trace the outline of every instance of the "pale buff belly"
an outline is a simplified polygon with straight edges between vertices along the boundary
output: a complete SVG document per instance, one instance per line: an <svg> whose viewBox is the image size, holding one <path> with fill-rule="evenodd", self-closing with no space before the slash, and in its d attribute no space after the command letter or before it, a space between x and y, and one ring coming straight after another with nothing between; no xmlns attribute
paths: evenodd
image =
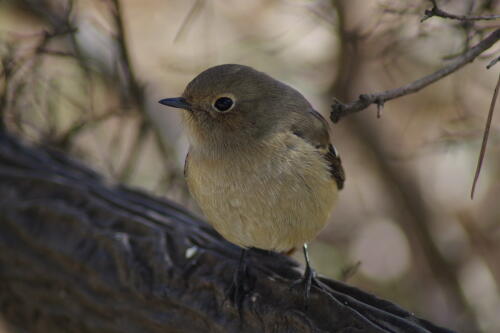
<svg viewBox="0 0 500 333"><path fill-rule="evenodd" d="M337 189L326 168L324 161L319 158L317 153L311 150L294 157L275 153L270 156L261 156L259 160L237 161L233 159L209 160L190 154L187 175L187 181L191 192L211 225L227 240L242 247L254 247L267 250L286 251L312 240L325 225L337 195Z"/></svg>

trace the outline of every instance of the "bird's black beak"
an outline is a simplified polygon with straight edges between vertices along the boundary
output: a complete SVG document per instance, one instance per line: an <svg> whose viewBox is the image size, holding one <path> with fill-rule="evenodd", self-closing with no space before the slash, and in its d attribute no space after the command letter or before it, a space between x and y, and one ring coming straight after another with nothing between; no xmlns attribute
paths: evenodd
<svg viewBox="0 0 500 333"><path fill-rule="evenodd" d="M185 98L181 97L176 97L178 98L172 98L160 99L159 103L164 105L176 108L180 108L182 109L189 110L191 109L191 105L187 102Z"/></svg>

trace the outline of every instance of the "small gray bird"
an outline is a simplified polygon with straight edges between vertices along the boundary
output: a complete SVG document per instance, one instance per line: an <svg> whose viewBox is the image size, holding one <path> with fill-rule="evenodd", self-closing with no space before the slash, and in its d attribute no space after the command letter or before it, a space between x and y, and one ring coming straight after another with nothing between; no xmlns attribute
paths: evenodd
<svg viewBox="0 0 500 333"><path fill-rule="evenodd" d="M305 285L305 299L309 297L310 284L315 282L307 253L307 243L313 239L325 225L345 179L341 161L330 141L327 122L297 90L250 67L236 64L227 64L206 69L189 83L181 97L162 99L161 104L186 110L184 117L190 141L189 151L186 158L184 172L190 191L211 225L227 240L243 248L240 264L236 274L241 274L247 248L255 248L283 252L302 246L306 260L306 269L302 281Z"/></svg>

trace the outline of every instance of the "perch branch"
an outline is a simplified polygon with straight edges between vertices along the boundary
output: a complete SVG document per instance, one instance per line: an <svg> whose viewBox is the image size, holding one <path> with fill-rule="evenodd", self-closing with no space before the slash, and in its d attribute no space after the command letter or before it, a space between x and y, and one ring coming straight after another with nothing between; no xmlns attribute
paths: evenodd
<svg viewBox="0 0 500 333"><path fill-rule="evenodd" d="M248 282L253 286L243 301L242 318L225 296L239 257L239 248L225 241L207 225L178 205L120 186L110 187L96 174L60 153L26 146L11 136L0 131L0 262L0 313L11 326L27 332L126 332L331 332L352 331L382 333L448 333L452 332L416 317L398 306L340 282L320 278L327 287L326 291L313 289L308 309L304 309L302 292L289 291L291 282L301 276L296 263L284 255L253 250L249 258Z"/></svg>

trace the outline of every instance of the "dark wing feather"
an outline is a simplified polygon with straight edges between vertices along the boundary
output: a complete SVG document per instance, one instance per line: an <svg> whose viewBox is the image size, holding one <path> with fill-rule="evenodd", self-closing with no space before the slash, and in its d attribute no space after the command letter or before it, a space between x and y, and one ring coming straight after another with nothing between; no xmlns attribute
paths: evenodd
<svg viewBox="0 0 500 333"><path fill-rule="evenodd" d="M328 161L331 175L337 183L338 189L343 189L345 180L345 175L340 158L336 152L336 150L332 144L328 144L328 150L324 156L327 161Z"/></svg>
<svg viewBox="0 0 500 333"><path fill-rule="evenodd" d="M331 176L335 181L339 189L343 188L345 180L345 175L341 160L334 147L330 142L328 128L328 124L321 114L312 109L308 113L300 114L305 117L296 117L293 125L292 126L292 132L296 135L302 138L317 148L322 154L328 163Z"/></svg>

